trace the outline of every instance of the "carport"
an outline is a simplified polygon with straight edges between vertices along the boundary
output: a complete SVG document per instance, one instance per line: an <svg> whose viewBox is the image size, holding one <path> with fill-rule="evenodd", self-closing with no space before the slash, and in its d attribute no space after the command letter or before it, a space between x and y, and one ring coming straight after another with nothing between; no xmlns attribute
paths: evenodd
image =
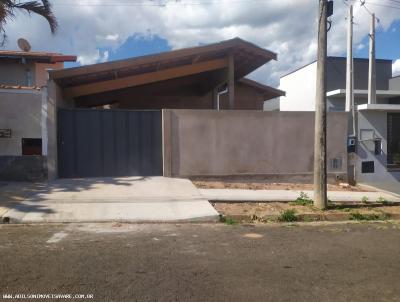
<svg viewBox="0 0 400 302"><path fill-rule="evenodd" d="M276 54L245 41L236 38L218 43L123 60L60 70L50 71L49 92L49 105L53 111L49 110L48 124L49 128L49 170L53 168L55 176L68 177L119 176L152 175L163 175L163 142L162 109L249 109L262 110L262 101L282 95L282 91L243 78L248 74L271 60L276 59Z"/></svg>

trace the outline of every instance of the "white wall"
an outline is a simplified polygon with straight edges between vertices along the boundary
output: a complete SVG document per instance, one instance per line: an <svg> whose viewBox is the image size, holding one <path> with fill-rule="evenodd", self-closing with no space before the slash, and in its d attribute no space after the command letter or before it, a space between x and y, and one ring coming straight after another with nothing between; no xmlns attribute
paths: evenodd
<svg viewBox="0 0 400 302"><path fill-rule="evenodd" d="M389 172L386 167L387 161L387 112L381 111L359 111L358 116L358 135L361 140L361 131L370 129L374 130L375 138L380 138L382 141L382 151L380 155L375 155L374 142L359 142L357 153L358 157L357 164L357 182L375 184L373 183L381 184L379 183L395 182L400 180L400 172ZM374 161L375 173L361 173L362 161Z"/></svg>
<svg viewBox="0 0 400 302"><path fill-rule="evenodd" d="M280 97L280 111L314 111L315 109L316 78L317 63L315 62L299 70L281 78L280 83L279 89L280 89L286 92L286 96Z"/></svg>
<svg viewBox="0 0 400 302"><path fill-rule="evenodd" d="M11 129L12 134L12 138L0 138L0 156L10 155L13 156L17 156L22 155L22 138L42 138L42 96L41 92L37 90L19 89L0 89L0 129Z"/></svg>
<svg viewBox="0 0 400 302"><path fill-rule="evenodd" d="M394 90L399 91L400 89L400 76L396 76L398 77L395 77L389 80L389 88L390 90Z"/></svg>

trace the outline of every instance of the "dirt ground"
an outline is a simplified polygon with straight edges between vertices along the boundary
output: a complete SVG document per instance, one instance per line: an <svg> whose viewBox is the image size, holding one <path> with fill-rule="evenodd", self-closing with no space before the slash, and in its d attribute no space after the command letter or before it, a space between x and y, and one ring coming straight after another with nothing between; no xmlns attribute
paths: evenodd
<svg viewBox="0 0 400 302"><path fill-rule="evenodd" d="M376 203L366 204L348 204L344 205L338 204L331 204L328 210L322 211L312 206L308 206L296 205L292 203L274 202L259 202L222 203L218 202L213 204L216 210L225 217L229 217L233 219L237 222L261 222L276 221L286 210L293 210L296 216L299 221L316 220L326 220L330 221L345 220L349 220L354 219L354 215L361 214L361 220L367 220L366 217L376 217L370 220L400 219L400 206L396 205L384 205Z"/></svg>
<svg viewBox="0 0 400 302"><path fill-rule="evenodd" d="M272 183L260 181L233 180L233 179L205 179L192 179L193 184L198 188L203 189L239 189L262 190L313 190L313 184L291 183ZM374 191L369 189L368 189L357 186L351 186L347 184L328 184L328 191L342 191L363 192Z"/></svg>

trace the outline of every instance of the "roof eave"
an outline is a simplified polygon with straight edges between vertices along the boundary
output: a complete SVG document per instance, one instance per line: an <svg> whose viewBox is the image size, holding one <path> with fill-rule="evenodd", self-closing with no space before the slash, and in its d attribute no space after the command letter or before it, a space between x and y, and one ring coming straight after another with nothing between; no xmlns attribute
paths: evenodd
<svg viewBox="0 0 400 302"><path fill-rule="evenodd" d="M239 38L237 38L207 45L192 47L143 56L108 62L99 63L90 65L82 66L59 70L54 70L49 72L50 78L54 80L98 72L102 72L121 68L125 68L130 65L133 66L139 62L142 64L150 64L158 61L194 55L200 55L212 51L217 51L241 46L249 49L265 59L266 63L272 60L277 60L277 54L273 52L260 47L252 43L243 40Z"/></svg>

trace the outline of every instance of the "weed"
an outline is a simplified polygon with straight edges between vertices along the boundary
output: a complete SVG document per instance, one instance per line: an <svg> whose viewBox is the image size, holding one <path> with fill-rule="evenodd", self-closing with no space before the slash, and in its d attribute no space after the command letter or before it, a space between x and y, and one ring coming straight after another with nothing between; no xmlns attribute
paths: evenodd
<svg viewBox="0 0 400 302"><path fill-rule="evenodd" d="M384 197L380 196L377 200L377 202L382 204L383 205L390 205L390 202L385 199Z"/></svg>
<svg viewBox="0 0 400 302"><path fill-rule="evenodd" d="M228 225L234 225L238 223L232 218L228 217L227 218L226 216L224 223Z"/></svg>
<svg viewBox="0 0 400 302"><path fill-rule="evenodd" d="M385 203L386 201L386 199L381 196L379 198L378 196L377 202L380 203Z"/></svg>
<svg viewBox="0 0 400 302"><path fill-rule="evenodd" d="M304 206L313 205L313 200L309 198L309 196L304 192L300 192L300 194L298 198L289 204L295 205L299 205Z"/></svg>
<svg viewBox="0 0 400 302"><path fill-rule="evenodd" d="M366 221L381 220L385 219L387 217L383 217L377 214L362 214L358 212L353 212L355 213L350 213L350 220Z"/></svg>
<svg viewBox="0 0 400 302"><path fill-rule="evenodd" d="M283 211L278 218L278 221L283 222L293 222L298 220L296 215L295 214L295 210L293 209L287 209Z"/></svg>
<svg viewBox="0 0 400 302"><path fill-rule="evenodd" d="M307 222L312 222L317 221L320 219L317 217L303 216L301 219L302 221Z"/></svg>
<svg viewBox="0 0 400 302"><path fill-rule="evenodd" d="M351 210L351 208L339 206L335 206L337 207L334 207L331 209L345 212L350 212Z"/></svg>
<svg viewBox="0 0 400 302"><path fill-rule="evenodd" d="M369 199L367 196L363 196L361 199L362 203L367 203Z"/></svg>

